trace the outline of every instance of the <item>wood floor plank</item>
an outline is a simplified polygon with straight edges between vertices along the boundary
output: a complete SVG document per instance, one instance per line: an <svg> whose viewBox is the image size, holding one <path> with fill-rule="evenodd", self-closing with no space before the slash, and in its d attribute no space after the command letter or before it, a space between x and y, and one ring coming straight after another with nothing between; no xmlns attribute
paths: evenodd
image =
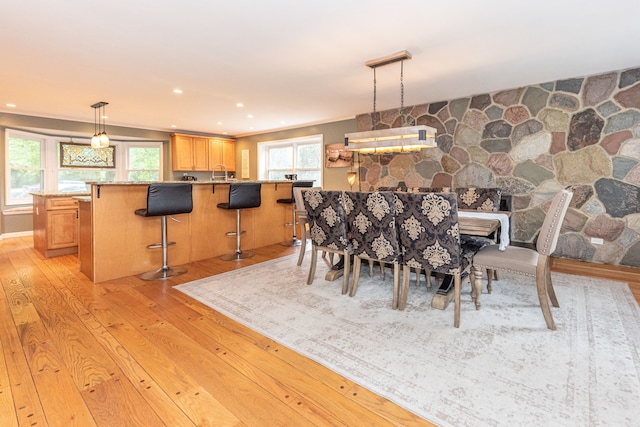
<svg viewBox="0 0 640 427"><path fill-rule="evenodd" d="M295 412L281 405L274 406L272 397L222 360L210 350L198 345L181 331L147 307L155 303L135 298L119 298L120 303L116 309L122 317L134 317L139 322L134 326L166 354L171 357L176 365L193 377L199 377L202 386L233 413L244 423L250 425L310 425ZM131 289L127 287L121 291L127 293ZM272 408L266 414L264 408ZM203 378L202 372L209 374ZM108 296L113 297L115 292Z"/></svg>
<svg viewBox="0 0 640 427"><path fill-rule="evenodd" d="M126 297L117 285L110 290L100 285L87 287L85 283L77 278L85 277L78 272L70 272L74 268L63 257L59 257L63 262L58 266L53 266L68 291L73 293L73 298L78 298L95 316L96 321L105 327L110 338L120 346L119 355L126 351L127 355L125 367L129 369L129 376L135 378L144 391L155 390L162 390L172 401L179 408L197 425L234 426L243 424L207 391L199 385L197 378L193 378L176 366L174 362L163 353L130 323L116 313L117 311L109 309L113 300L119 301ZM170 425L186 425L183 420L176 419L174 413L171 419L165 413L162 418ZM162 414L168 410L166 404L157 411ZM150 322L154 322L158 320L155 316ZM132 363L131 359L135 359L138 363ZM136 325L141 319L136 318ZM68 270L63 266L69 265Z"/></svg>

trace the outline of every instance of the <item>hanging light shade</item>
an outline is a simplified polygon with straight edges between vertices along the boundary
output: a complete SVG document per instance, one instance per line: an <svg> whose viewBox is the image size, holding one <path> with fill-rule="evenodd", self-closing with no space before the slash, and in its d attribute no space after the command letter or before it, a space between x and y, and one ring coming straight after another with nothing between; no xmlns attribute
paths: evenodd
<svg viewBox="0 0 640 427"><path fill-rule="evenodd" d="M357 151L364 154L393 153L405 153L418 151L424 148L436 147L436 129L422 125L420 126L412 126L351 133L345 134L345 148L350 151Z"/></svg>
<svg viewBox="0 0 640 427"><path fill-rule="evenodd" d="M367 66L373 69L374 77L373 118L377 121L376 106L376 82L375 71L377 67L401 61L401 105L400 110L403 126L396 128L382 129L345 134L345 148L350 151L357 151L364 154L393 153L404 153L415 152L425 148L437 147L436 140L436 129L425 125L413 126L405 126L404 103L403 64L405 60L411 59L411 54L406 50L385 57L365 62ZM373 128L375 129L377 123L373 122Z"/></svg>
<svg viewBox="0 0 640 427"><path fill-rule="evenodd" d="M91 147L96 148L103 148L109 146L109 138L106 133L104 121L105 117L105 107L109 103L103 101L90 105L94 110L94 134L91 140ZM103 119L101 123L99 119ZM99 124L102 123L102 126Z"/></svg>
<svg viewBox="0 0 640 427"><path fill-rule="evenodd" d="M347 173L347 180L350 186L353 187L353 186L356 182L357 174L355 171L350 171L348 172Z"/></svg>

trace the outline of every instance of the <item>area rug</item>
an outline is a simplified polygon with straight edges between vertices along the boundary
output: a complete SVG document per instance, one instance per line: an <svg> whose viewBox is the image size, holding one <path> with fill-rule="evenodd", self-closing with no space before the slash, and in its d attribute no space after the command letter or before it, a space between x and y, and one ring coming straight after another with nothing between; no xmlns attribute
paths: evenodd
<svg viewBox="0 0 640 427"><path fill-rule="evenodd" d="M290 256L181 285L177 289L258 332L308 357L439 426L578 426L597 425L630 426L640 423L640 309L626 284L561 274L552 275L560 307L551 309L558 329L552 332L546 328L532 279L503 273L491 294L483 293L481 310L476 311L469 294L469 285L463 291L460 329L453 328L453 304L445 310L432 309L429 305L435 289L411 286L406 311L391 310L392 275L388 272L384 281L376 273L372 279L364 268L356 296L341 295L341 281L324 281L324 265L320 260L314 284L306 285L309 257L301 267L296 266L297 256Z"/></svg>

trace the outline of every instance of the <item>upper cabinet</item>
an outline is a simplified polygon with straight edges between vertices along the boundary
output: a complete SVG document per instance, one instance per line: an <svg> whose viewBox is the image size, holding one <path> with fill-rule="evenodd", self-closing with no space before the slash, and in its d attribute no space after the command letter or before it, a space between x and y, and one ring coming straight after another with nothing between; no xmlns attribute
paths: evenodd
<svg viewBox="0 0 640 427"><path fill-rule="evenodd" d="M236 171L235 140L222 138L209 138L209 166L212 170L215 165L221 164L225 166L228 171Z"/></svg>
<svg viewBox="0 0 640 427"><path fill-rule="evenodd" d="M224 164L228 171L235 171L235 140L230 139L205 137L193 135L173 134L171 142L172 164L173 171L211 171L216 164Z"/></svg>

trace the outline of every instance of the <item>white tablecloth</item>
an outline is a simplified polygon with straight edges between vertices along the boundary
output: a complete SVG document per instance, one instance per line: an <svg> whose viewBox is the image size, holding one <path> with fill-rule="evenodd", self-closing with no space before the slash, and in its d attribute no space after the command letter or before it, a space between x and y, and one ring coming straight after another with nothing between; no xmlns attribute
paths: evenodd
<svg viewBox="0 0 640 427"><path fill-rule="evenodd" d="M501 224L500 229L500 235L499 250L504 251L510 242L509 235L510 235L509 224L509 219L508 215L499 213L491 212L471 211L458 211L458 217L501 220L500 221Z"/></svg>

